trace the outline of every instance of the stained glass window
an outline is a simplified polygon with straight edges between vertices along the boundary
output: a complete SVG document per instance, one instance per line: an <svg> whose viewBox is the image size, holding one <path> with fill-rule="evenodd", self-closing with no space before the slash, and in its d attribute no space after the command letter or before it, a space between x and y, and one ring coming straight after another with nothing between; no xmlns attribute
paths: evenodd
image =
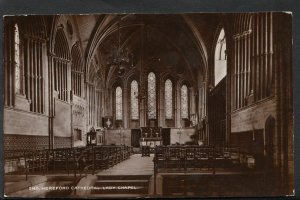
<svg viewBox="0 0 300 200"><path fill-rule="evenodd" d="M181 118L188 118L188 89L186 85L182 85L181 90Z"/></svg>
<svg viewBox="0 0 300 200"><path fill-rule="evenodd" d="M17 93L20 93L20 57L19 59L20 51L20 44L19 31L18 26L19 25L15 24L14 29L14 48L15 54L14 52L15 69L15 89Z"/></svg>
<svg viewBox="0 0 300 200"><path fill-rule="evenodd" d="M133 80L131 83L131 118L135 120L137 120L139 117L139 113L138 100L137 96L138 98L138 85L137 81Z"/></svg>
<svg viewBox="0 0 300 200"><path fill-rule="evenodd" d="M152 72L150 72L148 76L148 118L151 119L156 119L156 78L154 73Z"/></svg>
<svg viewBox="0 0 300 200"><path fill-rule="evenodd" d="M122 120L123 113L122 100L122 91L121 87L117 87L116 90L115 94L116 92L116 120Z"/></svg>
<svg viewBox="0 0 300 200"><path fill-rule="evenodd" d="M172 83L170 79L167 79L165 82L165 118L168 119L172 119L173 115L173 104L172 89L173 89L172 87Z"/></svg>

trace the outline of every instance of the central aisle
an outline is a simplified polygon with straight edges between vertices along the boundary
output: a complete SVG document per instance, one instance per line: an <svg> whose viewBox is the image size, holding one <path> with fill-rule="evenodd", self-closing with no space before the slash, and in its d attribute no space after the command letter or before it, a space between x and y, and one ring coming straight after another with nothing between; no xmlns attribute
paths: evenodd
<svg viewBox="0 0 300 200"><path fill-rule="evenodd" d="M132 154L130 158L108 169L102 171L97 174L98 175L152 175L154 170L153 159L154 155L152 153L150 157L141 157L141 154Z"/></svg>

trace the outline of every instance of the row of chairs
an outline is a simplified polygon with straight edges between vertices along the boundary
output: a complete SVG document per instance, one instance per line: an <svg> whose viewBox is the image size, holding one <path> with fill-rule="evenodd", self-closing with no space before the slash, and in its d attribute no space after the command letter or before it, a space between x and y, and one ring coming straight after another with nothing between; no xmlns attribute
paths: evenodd
<svg viewBox="0 0 300 200"><path fill-rule="evenodd" d="M91 160L95 163L93 163L94 169L106 169L120 162L129 158L133 151L132 147L126 146L110 146L106 145L108 146L98 146L92 147L93 151L94 152L90 155L93 155L93 159Z"/></svg>
<svg viewBox="0 0 300 200"><path fill-rule="evenodd" d="M157 169L164 168L181 168L185 169L190 168L203 168L230 167L240 162L240 157L239 148L228 147L222 148L218 148L202 146L157 146L155 149L154 164Z"/></svg>
<svg viewBox="0 0 300 200"><path fill-rule="evenodd" d="M18 160L18 161L22 160L24 169L22 171L26 173L26 175L34 172L44 174L52 171L56 172L60 171L67 172L68 174L72 171L77 172L85 170L93 170L93 172L98 169L105 169L110 167L130 157L132 153L132 147L127 146L123 145L107 145L105 146L75 147L76 148L61 148L49 150L42 150L20 151L5 151L5 160L6 164Z"/></svg>

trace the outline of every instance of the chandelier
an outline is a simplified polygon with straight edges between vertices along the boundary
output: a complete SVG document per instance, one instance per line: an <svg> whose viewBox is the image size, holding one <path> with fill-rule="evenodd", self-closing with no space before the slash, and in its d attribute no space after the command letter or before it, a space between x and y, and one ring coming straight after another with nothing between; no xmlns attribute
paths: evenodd
<svg viewBox="0 0 300 200"><path fill-rule="evenodd" d="M126 68L132 68L134 67L133 58L133 54L130 52L128 48L122 48L121 43L121 36L120 25L121 17L119 17L118 28L118 37L117 46L116 44L111 47L111 50L108 56L107 62L107 66L111 67L116 66L118 71L118 74L121 75L124 73Z"/></svg>

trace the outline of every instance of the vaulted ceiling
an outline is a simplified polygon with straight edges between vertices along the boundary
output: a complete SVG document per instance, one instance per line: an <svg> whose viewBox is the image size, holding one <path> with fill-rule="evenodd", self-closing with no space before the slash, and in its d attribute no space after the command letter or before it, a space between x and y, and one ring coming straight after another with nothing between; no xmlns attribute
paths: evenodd
<svg viewBox="0 0 300 200"><path fill-rule="evenodd" d="M107 79L109 75L113 76L112 69L106 66L106 60L112 45L118 43L118 26L120 27L121 41L122 48L127 48L134 56L136 66L140 61L142 51L143 52L144 63L154 58L157 62L148 67L159 69L168 69L174 72L180 73L184 70L190 75L191 79L195 81L198 73L206 73L208 65L208 57L213 46L214 37L221 20L220 14L208 13L202 14L127 14L119 15L115 14L99 15L78 15L74 16L75 21L86 60L86 66L89 68L93 59L98 60L95 69L90 69L88 73L95 73L100 70L103 74L103 78Z"/></svg>

